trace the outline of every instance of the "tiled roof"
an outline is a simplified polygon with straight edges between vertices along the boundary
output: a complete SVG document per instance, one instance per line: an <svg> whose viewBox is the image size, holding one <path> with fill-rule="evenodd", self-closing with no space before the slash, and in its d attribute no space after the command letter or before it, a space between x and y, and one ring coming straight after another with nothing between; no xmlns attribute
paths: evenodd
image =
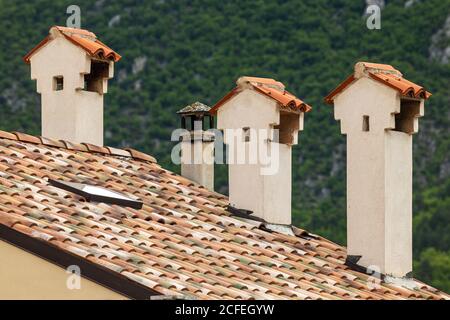
<svg viewBox="0 0 450 320"><path fill-rule="evenodd" d="M103 59L107 59L112 60L116 62L122 58L119 54L97 39L95 34L89 31L81 29L68 28L68 27L55 26L50 30L54 29L63 34L65 38L86 51L91 56ZM52 40L51 34L49 35L35 47L23 58L26 63L30 63L30 59L33 54L46 44Z"/></svg>
<svg viewBox="0 0 450 320"><path fill-rule="evenodd" d="M403 77L402 73L390 65L361 62L355 65L355 70L359 67L363 73L369 77L394 89L400 92L401 95L407 97L428 99L431 95L431 93L425 90L425 88L410 81L404 78ZM359 78L352 74L330 93L325 98L325 102L332 104L335 97L349 85Z"/></svg>
<svg viewBox="0 0 450 320"><path fill-rule="evenodd" d="M5 229L64 254L73 256L102 270L126 278L130 284L137 284L158 294L207 299L449 299L448 295L418 281L411 280L416 289L409 289L398 284L384 282L377 288L371 289L369 276L345 266L346 248L294 226L294 236L269 231L259 222L236 217L227 211L228 200L226 196L211 191L161 167L152 157L131 149L125 150L52 140L19 133L0 132L0 238L6 237ZM49 185L48 179L68 181L98 185L140 200L144 203L141 210L102 203L89 202L77 195ZM104 285L99 279L92 279Z"/></svg>
<svg viewBox="0 0 450 320"><path fill-rule="evenodd" d="M226 102L245 88L250 88L278 102L281 108L290 109L295 111L308 112L313 108L292 94L285 90L284 84L273 79L252 77L242 77L237 80L237 86L212 107L210 111L213 114L217 113L217 110Z"/></svg>

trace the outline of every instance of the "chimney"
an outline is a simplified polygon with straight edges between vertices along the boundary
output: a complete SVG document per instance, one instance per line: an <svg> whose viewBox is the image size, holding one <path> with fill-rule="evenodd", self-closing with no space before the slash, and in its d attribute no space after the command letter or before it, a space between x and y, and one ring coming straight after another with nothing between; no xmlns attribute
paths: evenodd
<svg viewBox="0 0 450 320"><path fill-rule="evenodd" d="M37 81L37 92L41 94L42 120L42 136L57 139L62 139L77 143L84 142L103 146L103 96L107 91L107 80L113 77L113 65L122 57L116 53L96 38L95 34L86 30L54 26L49 30L49 35L24 57L25 62L31 64L31 78Z"/></svg>
<svg viewBox="0 0 450 320"><path fill-rule="evenodd" d="M211 109L211 113L217 115L217 127L224 131L224 141L228 148L229 186L229 199L231 207L253 215L272 225L291 225L291 146L297 144L298 131L303 129L304 113L310 111L311 107L285 90L285 86L281 82L265 78L242 77L237 80L237 86ZM262 155L268 155L267 159Z"/></svg>
<svg viewBox="0 0 450 320"><path fill-rule="evenodd" d="M326 102L334 105L334 117L341 122L341 131L347 138L347 264L372 269L387 275L397 277L409 277L412 268L412 135L418 131L418 118L424 115L424 101L431 96L424 88L406 80L400 72L389 65L360 62L355 65L355 72L325 98Z"/></svg>
<svg viewBox="0 0 450 320"><path fill-rule="evenodd" d="M187 131L181 137L181 175L202 185L210 190L214 190L214 134L205 130L213 128L213 118L209 113L210 107L198 102L189 105L177 112L181 118L181 127Z"/></svg>

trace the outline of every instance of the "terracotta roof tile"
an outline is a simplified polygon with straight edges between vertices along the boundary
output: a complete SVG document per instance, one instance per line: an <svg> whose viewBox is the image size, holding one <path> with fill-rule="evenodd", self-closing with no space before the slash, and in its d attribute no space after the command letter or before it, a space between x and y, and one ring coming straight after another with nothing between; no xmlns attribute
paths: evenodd
<svg viewBox="0 0 450 320"><path fill-rule="evenodd" d="M129 148L124 149L129 152L134 158L155 163L157 162L155 158L149 155L138 151L130 148Z"/></svg>
<svg viewBox="0 0 450 320"><path fill-rule="evenodd" d="M105 154L110 154L110 152L108 148L104 147L102 147L87 143L82 143L85 147L86 145L87 150L91 152Z"/></svg>
<svg viewBox="0 0 450 320"><path fill-rule="evenodd" d="M64 140L60 140L66 145L66 148L70 150L83 151L89 151L88 147L85 144L73 143L69 141Z"/></svg>
<svg viewBox="0 0 450 320"><path fill-rule="evenodd" d="M16 135L12 133L3 131L0 130L0 138L3 138L12 140L16 140L18 139Z"/></svg>
<svg viewBox="0 0 450 320"><path fill-rule="evenodd" d="M432 94L424 89L425 88L410 81L404 78L403 77L402 73L390 65L365 62L360 62L355 65L355 73L351 75L339 85L324 98L325 102L329 104L333 104L334 99L338 94L344 90L352 83L361 77L366 76L374 80L384 84L400 92L401 96L416 98L428 99Z"/></svg>
<svg viewBox="0 0 450 320"><path fill-rule="evenodd" d="M39 137L43 145L61 148L66 148L66 147L65 143L59 140L56 140L44 137L40 136L42 137Z"/></svg>
<svg viewBox="0 0 450 320"><path fill-rule="evenodd" d="M121 59L121 56L113 50L96 38L95 34L87 30L64 27L59 26L55 26L50 29L58 30L65 38L86 51L90 55L97 58L113 60L115 63ZM26 63L30 63L31 56L49 42L53 40L50 34L35 47L23 58Z"/></svg>
<svg viewBox="0 0 450 320"><path fill-rule="evenodd" d="M108 148L110 154L113 155L118 156L131 157L131 153L129 151L107 146L106 148Z"/></svg>
<svg viewBox="0 0 450 320"><path fill-rule="evenodd" d="M36 144L40 144L41 142L41 141L38 137L30 135L23 133L17 132L13 132L17 137L18 140L25 142L33 143Z"/></svg>
<svg viewBox="0 0 450 320"><path fill-rule="evenodd" d="M427 99L431 97L431 93L427 91L422 87L416 84L401 77L392 74L374 73L370 73L370 77L376 80L397 90L401 93L401 95L410 97Z"/></svg>
<svg viewBox="0 0 450 320"><path fill-rule="evenodd" d="M162 295L185 296L201 299L449 299L448 295L414 280L415 290L383 282L374 290L369 287L370 279L368 275L352 270L345 265L345 248L301 229L295 228L296 237L263 230L258 225L233 216L225 210L229 202L226 197L208 190L159 166L152 157L132 149L128 151L82 144L61 143L44 138L38 138L22 134L10 134L0 131L0 174L0 210L0 224L29 237L37 239L59 250L76 256ZM141 210L103 203L87 202L82 197L50 185L46 177L77 182L90 183L140 198L144 204Z"/></svg>
<svg viewBox="0 0 450 320"><path fill-rule="evenodd" d="M294 111L309 112L312 108L294 95L285 90L284 84L275 80L266 78L246 77L242 77L237 80L237 86L213 106L210 111L211 114L216 114L218 109L230 99L246 88L250 88L278 102L281 108L289 109Z"/></svg>
<svg viewBox="0 0 450 320"><path fill-rule="evenodd" d="M256 90L273 99L280 103L282 107L287 108L294 110L300 110L304 112L309 112L311 109L311 107L290 93L286 91L280 91L274 88L267 87L263 86L255 86Z"/></svg>

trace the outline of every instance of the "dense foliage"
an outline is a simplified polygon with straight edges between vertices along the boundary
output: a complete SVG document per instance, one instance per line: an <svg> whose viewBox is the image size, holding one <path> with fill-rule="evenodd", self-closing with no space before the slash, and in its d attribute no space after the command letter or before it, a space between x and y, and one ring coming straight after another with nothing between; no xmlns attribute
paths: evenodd
<svg viewBox="0 0 450 320"><path fill-rule="evenodd" d="M395 65L409 79L427 87L433 94L426 107L426 117L420 120L420 132L414 138L414 235L415 277L450 292L450 136L449 85L450 65L441 59L431 59L430 47L436 50L449 43L440 43L436 34L446 34L442 30L450 10L450 0L384 1L381 30L368 30L364 16L365 0L334 0L285 1L281 0L228 0L224 1L202 0L135 0L99 1L77 0L82 12L82 27L95 32L101 40L124 56L116 66L115 80L110 81L109 93L105 98L105 136L107 145L120 146L130 145L156 156L161 164L174 170L180 170L170 162L170 133L179 123L174 111L196 100L212 105L233 87L235 80L242 75L272 77L285 83L288 89L313 106L314 110L308 114L293 157L293 208L295 224L344 244L346 231L345 202L345 137L340 134L339 124L333 118L332 108L323 102L323 97L350 73L356 61L367 60ZM29 68L20 58L43 38L52 24L64 25L67 18L66 9L73 1L42 0L38 1L24 1L0 0L0 129L17 130L39 135L40 127L39 97L35 92L35 84L30 79ZM226 167L217 166L216 190L226 193Z"/></svg>

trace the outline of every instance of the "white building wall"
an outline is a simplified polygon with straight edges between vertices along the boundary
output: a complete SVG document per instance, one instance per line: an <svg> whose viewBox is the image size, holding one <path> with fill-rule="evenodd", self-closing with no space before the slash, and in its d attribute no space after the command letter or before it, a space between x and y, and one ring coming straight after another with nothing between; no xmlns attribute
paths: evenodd
<svg viewBox="0 0 450 320"><path fill-rule="evenodd" d="M273 175L261 175L263 168L269 169L267 165L249 163L249 144L237 139L234 150L229 150L229 154L241 155L245 154L246 163L237 164L229 163L229 194L230 204L235 207L241 209L251 210L255 216L262 218L268 222L279 224L291 224L291 146L267 141L263 142L264 148L278 147L279 157ZM225 144L231 145L232 136L226 134L226 129L241 129L247 127L251 128L250 139L254 139L254 134L258 129L272 130L274 125L279 124L280 118L279 107L275 101L252 90L245 89L218 109L217 118L218 129L225 129ZM303 128L303 115L299 115L299 128Z"/></svg>
<svg viewBox="0 0 450 320"><path fill-rule="evenodd" d="M83 49L73 44L56 31L52 31L53 39L32 55L30 60L31 68L31 78L37 81L37 92L41 94L42 110L42 135L49 138L66 140L77 143L85 142L103 146L103 94L95 92L83 91L84 83L84 74L90 73L91 59ZM64 89L60 91L54 91L54 76L62 76ZM113 62L109 62L109 78L113 77ZM107 91L107 79L103 80L103 93Z"/></svg>
<svg viewBox="0 0 450 320"><path fill-rule="evenodd" d="M199 140L193 143L189 140L192 138L190 134L183 136L183 140L181 143L181 175L202 185L210 190L214 190L214 142L203 141Z"/></svg>
<svg viewBox="0 0 450 320"><path fill-rule="evenodd" d="M412 174L412 136L402 132L390 131L385 132L386 154L386 177L385 181L386 185L386 242L388 245L386 248L386 262L385 269L390 274L397 276L403 276L407 273L412 271Z"/></svg>
<svg viewBox="0 0 450 320"><path fill-rule="evenodd" d="M334 99L335 118L341 122L341 132L347 136L347 236L348 256L362 256L357 264L367 267L375 266L383 273L399 277L404 276L412 270L412 136L406 133L395 131L395 113L400 112L400 96L398 92L371 79L363 77L357 80ZM363 131L363 119L364 115L369 116L369 132Z"/></svg>

